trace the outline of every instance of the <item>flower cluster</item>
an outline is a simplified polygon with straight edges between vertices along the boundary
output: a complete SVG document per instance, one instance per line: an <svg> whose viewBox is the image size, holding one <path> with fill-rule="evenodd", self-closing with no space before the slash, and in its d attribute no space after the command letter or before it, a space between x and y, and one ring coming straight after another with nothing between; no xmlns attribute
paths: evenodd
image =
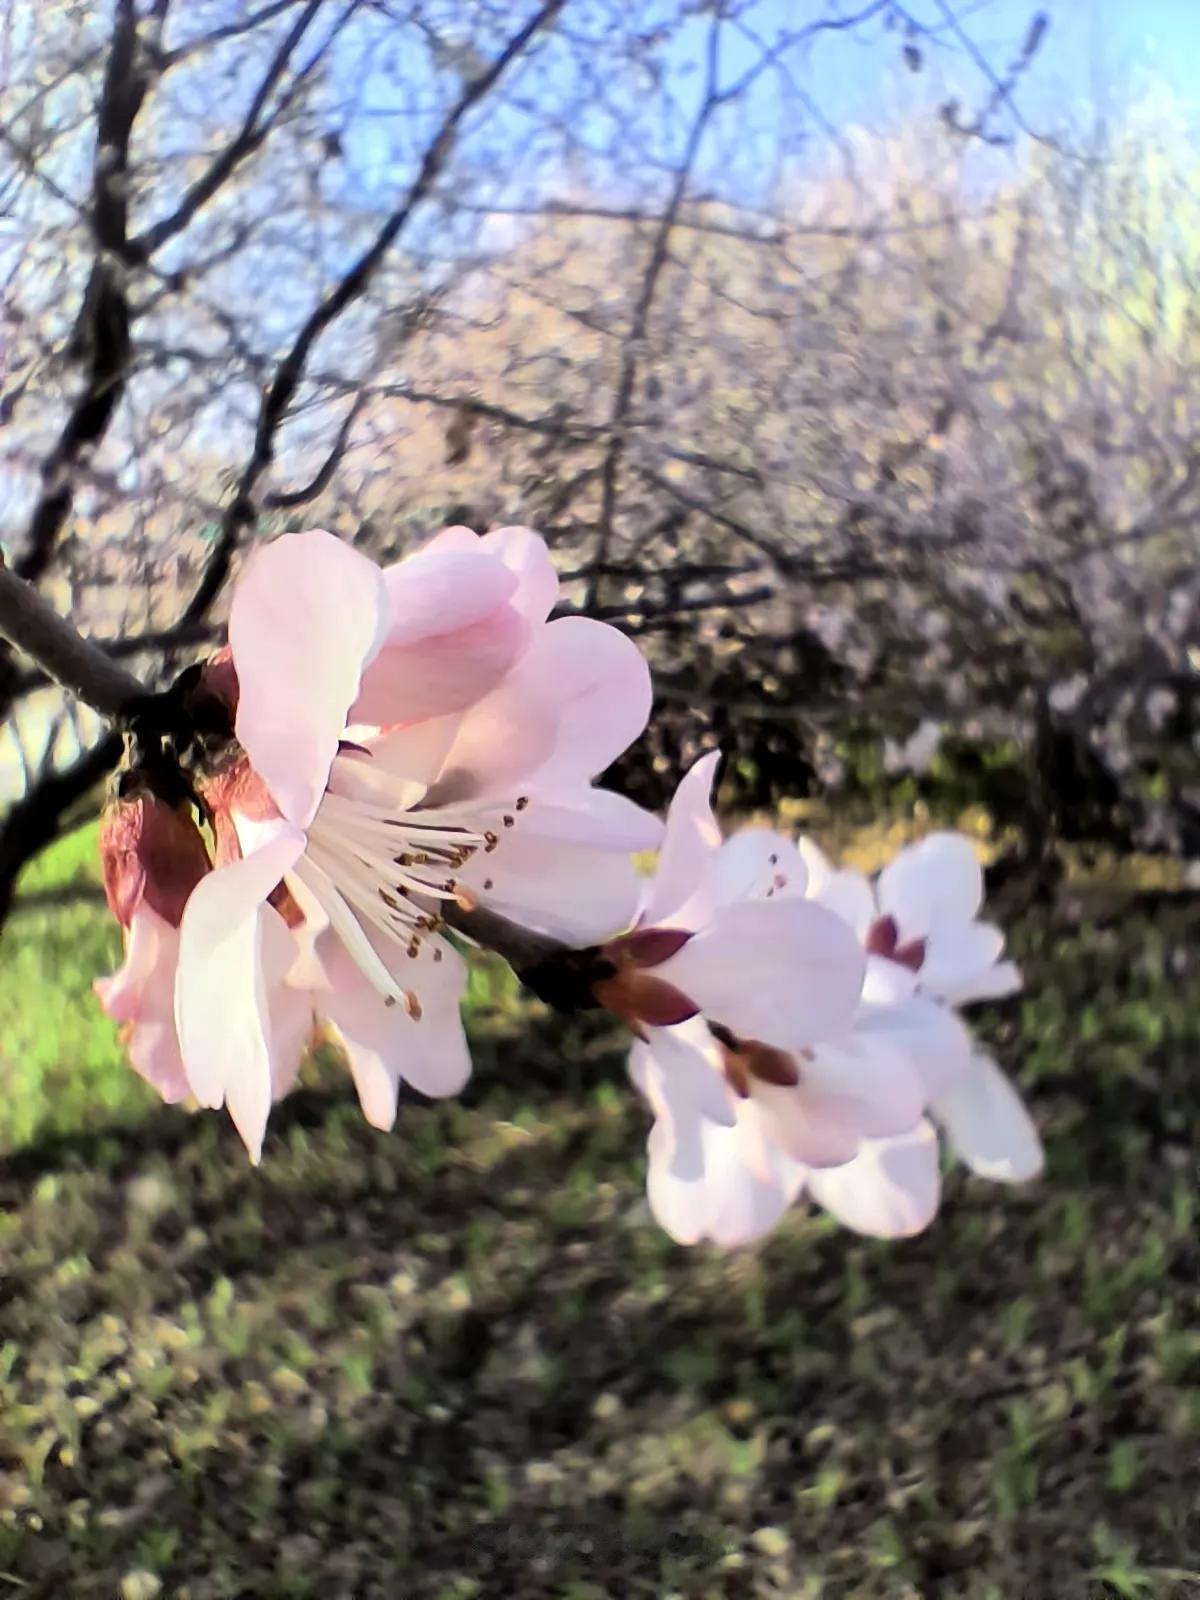
<svg viewBox="0 0 1200 1600"><path fill-rule="evenodd" d="M128 771L101 830L106 892L127 934L123 968L96 985L103 1007L124 1026L131 1062L166 1099L227 1108L254 1161L259 1160L271 1104L289 1091L314 1041L340 1044L369 1122L391 1127L401 1081L432 1097L459 1091L471 1069L459 1012L467 968L447 924L486 911L568 948L575 994L624 1018L635 1036L629 1071L655 1116L649 1142L649 1202L674 1239L737 1245L763 1235L804 1192L854 1229L894 1236L924 1228L939 1204L939 1132L976 1173L1009 1182L1033 1177L1042 1159L1035 1129L1001 1070L975 1046L956 1008L1020 986L996 929L978 921L982 876L967 841L940 833L902 852L874 883L765 828L722 839L710 806L717 755L704 757L681 782L665 824L594 781L644 729L652 702L648 670L634 644L615 629L577 615L551 620L559 585L543 541L528 529L446 529L414 556L386 570L324 531L285 536L253 554L233 595L228 648L204 669L203 692L223 706L236 742L196 780L195 806ZM633 856L658 847L655 876L639 878Z"/></svg>
<svg viewBox="0 0 1200 1600"><path fill-rule="evenodd" d="M983 888L979 863L964 837L939 832L902 851L873 884L856 871L835 870L811 840L796 844L768 829L745 829L723 842L709 803L717 756L703 758L682 781L670 810L658 872L645 890L634 929L606 947L615 971L613 1005L641 1035L630 1054L630 1073L655 1115L649 1142L649 1199L658 1222L680 1243L743 1244L766 1234L804 1192L856 1231L890 1238L919 1232L931 1221L940 1199L939 1130L974 1173L999 1181L1020 1183L1037 1175L1043 1158L1036 1130L1014 1089L996 1064L975 1045L956 1007L1015 992L1021 981L996 928L977 919Z"/></svg>

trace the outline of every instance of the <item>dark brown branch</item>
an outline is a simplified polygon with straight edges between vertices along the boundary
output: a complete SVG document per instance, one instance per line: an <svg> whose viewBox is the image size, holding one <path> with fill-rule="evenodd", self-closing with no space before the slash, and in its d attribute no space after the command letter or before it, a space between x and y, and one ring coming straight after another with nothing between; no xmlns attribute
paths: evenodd
<svg viewBox="0 0 1200 1600"><path fill-rule="evenodd" d="M307 503L321 494L331 481L345 454L354 424L366 404L367 394L360 389L343 420L331 449L313 478L301 488L293 491L279 491L266 495L264 504L273 509L291 509Z"/></svg>
<svg viewBox="0 0 1200 1600"><path fill-rule="evenodd" d="M449 925L482 947L499 953L517 974L568 954L569 947L555 939L518 925L497 913L482 907L467 911L450 901L443 915Z"/></svg>
<svg viewBox="0 0 1200 1600"><path fill-rule="evenodd" d="M530 42L560 11L566 0L546 0L485 70L466 85L427 148L418 171L398 208L389 216L370 247L310 314L279 366L261 404L252 453L227 510L205 572L180 621L187 623L202 619L226 580L240 533L255 517L253 494L261 476L273 459L275 438L302 379L309 356L318 339L352 303L362 295L411 216L430 193L447 162L463 119L488 93Z"/></svg>
<svg viewBox="0 0 1200 1600"><path fill-rule="evenodd" d="M44 672L80 700L107 718L117 718L132 701L146 694L141 682L115 663L102 648L81 636L71 623L57 613L36 589L12 572L0 567L0 633L9 643L31 657Z"/></svg>
<svg viewBox="0 0 1200 1600"><path fill-rule="evenodd" d="M124 390L131 346L129 310L124 281L128 244L129 141L150 80L149 68L139 63L135 0L118 0L98 114L93 183L92 225L98 250L68 351L85 364L86 380L57 442L42 467L42 490L29 525L24 551L14 567L20 576L36 581L47 569L74 498L74 469L85 451L95 447L106 433Z"/></svg>
<svg viewBox="0 0 1200 1600"><path fill-rule="evenodd" d="M298 4L300 0L274 0L253 13L237 21L221 26L198 38L163 53L160 67L165 71L196 54L234 37L240 37L269 23Z"/></svg>
<svg viewBox="0 0 1200 1600"><path fill-rule="evenodd" d="M43 777L24 797L11 806L0 825L0 929L12 908L17 879L25 865L61 835L67 816L116 765L121 756L122 740L113 733L82 754L64 771Z"/></svg>
<svg viewBox="0 0 1200 1600"><path fill-rule="evenodd" d="M142 232L128 246L130 257L141 262L149 260L164 243L185 229L208 201L213 198L241 164L259 148L271 130L273 119L260 120L265 106L308 28L325 0L309 0L301 14L280 46L261 82L238 133L186 193L174 211Z"/></svg>

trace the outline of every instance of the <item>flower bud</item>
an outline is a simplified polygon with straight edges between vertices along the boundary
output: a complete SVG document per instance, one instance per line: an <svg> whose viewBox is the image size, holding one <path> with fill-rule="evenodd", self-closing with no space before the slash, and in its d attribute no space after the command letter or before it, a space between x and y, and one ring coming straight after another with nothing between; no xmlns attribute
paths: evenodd
<svg viewBox="0 0 1200 1600"><path fill-rule="evenodd" d="M611 974L594 983L593 997L607 1009L619 1016L641 1037L645 1026L673 1026L694 1017L700 1008L668 980L654 976L647 970L659 966L680 950L693 937L689 931L664 928L638 929L612 940L599 952Z"/></svg>
<svg viewBox="0 0 1200 1600"><path fill-rule="evenodd" d="M105 891L110 909L126 929L143 901L173 927L179 927L185 903L197 883L211 868L203 838L193 819L144 789L114 800L105 811L100 830L100 851Z"/></svg>

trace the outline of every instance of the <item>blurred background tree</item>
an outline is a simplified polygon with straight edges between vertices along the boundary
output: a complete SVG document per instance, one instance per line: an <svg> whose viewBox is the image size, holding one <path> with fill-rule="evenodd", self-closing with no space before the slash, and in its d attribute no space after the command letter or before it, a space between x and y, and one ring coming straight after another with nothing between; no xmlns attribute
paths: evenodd
<svg viewBox="0 0 1200 1600"><path fill-rule="evenodd" d="M218 637L228 580L249 543L285 528L322 523L386 556L404 551L445 520L537 524L560 550L572 601L643 635L660 671L655 743L629 760L621 780L655 803L680 757L714 734L730 747L745 799L861 790L909 767L980 795L1022 829L1026 857L1046 859L1060 834L1193 853L1197 846L1196 273L1200 226L1186 126L1167 106L1104 108L1055 138L1028 123L1017 101L1048 35L1048 17L1009 10L1004 41L983 52L950 6L789 7L773 3L390 4L390 0L78 4L10 3L4 16L0 154L4 482L0 528L10 560L139 669L160 680ZM96 727L7 654L0 663L5 818L0 827L0 909L22 867L88 799L113 755ZM870 128L850 117L876 95Z"/></svg>

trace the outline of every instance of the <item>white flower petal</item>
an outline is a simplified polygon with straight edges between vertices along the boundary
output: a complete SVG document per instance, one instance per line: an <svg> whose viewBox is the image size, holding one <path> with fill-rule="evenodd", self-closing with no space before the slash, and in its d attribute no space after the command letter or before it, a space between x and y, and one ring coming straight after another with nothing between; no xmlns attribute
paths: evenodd
<svg viewBox="0 0 1200 1600"><path fill-rule="evenodd" d="M977 1175L999 1182L1022 1183L1036 1178L1043 1168L1044 1156L1036 1126L1011 1082L992 1059L977 1053L965 1078L933 1104L932 1112L946 1132L953 1149Z"/></svg>
<svg viewBox="0 0 1200 1600"><path fill-rule="evenodd" d="M907 1237L921 1232L937 1214L941 1186L937 1135L928 1122L923 1121L909 1133L884 1140L866 1141L853 1160L842 1166L811 1172L806 1183L812 1198L846 1226L859 1233L882 1238Z"/></svg>

